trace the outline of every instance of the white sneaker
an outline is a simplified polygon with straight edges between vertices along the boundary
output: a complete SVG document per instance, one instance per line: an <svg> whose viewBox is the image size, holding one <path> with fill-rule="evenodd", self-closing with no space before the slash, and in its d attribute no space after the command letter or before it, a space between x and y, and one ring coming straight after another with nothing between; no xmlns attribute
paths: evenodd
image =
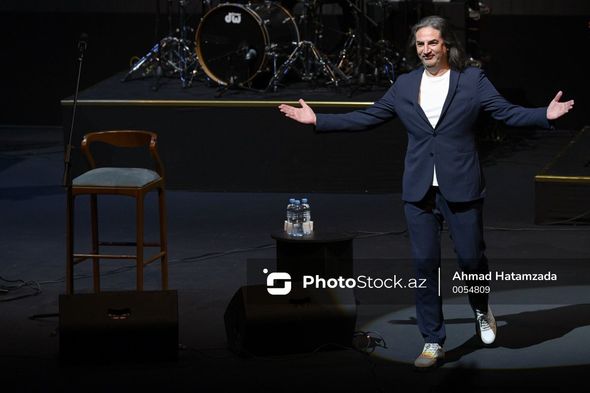
<svg viewBox="0 0 590 393"><path fill-rule="evenodd" d="M476 317L476 333L481 339L484 344L492 344L495 340L497 331L496 322L491 310L488 305L488 312L485 314L479 310L475 309Z"/></svg>
<svg viewBox="0 0 590 393"><path fill-rule="evenodd" d="M414 363L415 367L421 368L425 368L437 366L441 364L444 357L444 352L441 346L437 343L426 343L421 354L417 357Z"/></svg>

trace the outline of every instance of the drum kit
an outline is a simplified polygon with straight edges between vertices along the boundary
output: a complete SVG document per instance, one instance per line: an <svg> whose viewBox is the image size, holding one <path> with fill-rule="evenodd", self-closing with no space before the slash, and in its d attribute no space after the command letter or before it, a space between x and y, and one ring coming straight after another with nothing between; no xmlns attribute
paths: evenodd
<svg viewBox="0 0 590 393"><path fill-rule="evenodd" d="M372 78L371 83L392 84L395 78L395 71L404 60L388 41L382 39L372 42L365 29L367 21L377 25L366 13L365 0L347 0L354 14L359 28L348 31L342 47L337 53L329 55L318 49L318 41L322 31L321 0L299 0L299 16L294 16L286 7L275 1L252 1L245 3L229 2L212 5L210 0L202 0L203 15L195 30L188 26L186 14L187 0L168 0L168 16L169 34L154 45L148 53L133 64L122 81L151 76L156 76L154 90L158 89L161 76L178 77L185 88L191 86L194 80L199 80L219 87L221 92L231 89L244 89L262 92L277 91L287 79L305 81L317 86L357 86L367 83L367 77ZM173 2L178 2L178 28L173 32L171 12Z"/></svg>

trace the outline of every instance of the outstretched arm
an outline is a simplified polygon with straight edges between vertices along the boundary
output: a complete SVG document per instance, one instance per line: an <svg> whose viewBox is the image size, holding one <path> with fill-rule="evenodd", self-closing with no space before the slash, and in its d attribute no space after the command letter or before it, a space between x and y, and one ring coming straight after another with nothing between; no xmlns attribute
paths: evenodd
<svg viewBox="0 0 590 393"><path fill-rule="evenodd" d="M316 132L339 131L360 131L367 130L380 124L392 118L396 115L394 105L397 86L401 77L397 83L392 86L383 97L378 100L369 107L344 113L320 113L316 114L307 104L303 99L298 100L301 107L296 107L284 104L279 105L279 109L285 116L303 124L313 125Z"/></svg>
<svg viewBox="0 0 590 393"><path fill-rule="evenodd" d="M546 115L548 120L554 120L562 116L568 112L572 109L574 104L574 100L570 100L565 102L560 102L563 92L559 91L556 95L554 99L550 102L547 108Z"/></svg>
<svg viewBox="0 0 590 393"><path fill-rule="evenodd" d="M299 99L299 102L302 108L299 108L284 104L279 105L279 110L287 117L304 124L311 124L316 125L316 116L314 112L306 103L303 99Z"/></svg>
<svg viewBox="0 0 590 393"><path fill-rule="evenodd" d="M480 102L483 109L491 114L494 119L502 121L510 126L537 126L545 128L552 128L551 121L561 117L573 107L574 101L559 102L563 92L558 92L554 99L550 102L548 107L528 108L512 104L502 97L487 78L482 70L480 70L478 87L480 98Z"/></svg>

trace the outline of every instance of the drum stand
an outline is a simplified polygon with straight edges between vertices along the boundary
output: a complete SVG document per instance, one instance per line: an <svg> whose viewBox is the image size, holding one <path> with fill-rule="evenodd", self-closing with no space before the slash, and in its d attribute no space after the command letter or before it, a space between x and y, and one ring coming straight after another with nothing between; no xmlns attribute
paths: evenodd
<svg viewBox="0 0 590 393"><path fill-rule="evenodd" d="M285 62L276 69L276 57L273 76L269 82L265 91L271 90L276 92L281 81L291 69L293 69L297 60L301 60L302 65L302 69L300 73L302 80L312 82L316 80L319 75L315 70L316 69L328 79L328 84L338 87L341 81L348 83L348 76L343 73L336 65L332 64L326 56L320 52L314 42L307 40L301 40L297 45ZM304 36L309 37L309 32L313 14L310 3L315 0L304 0L304 12L302 17L304 21Z"/></svg>
<svg viewBox="0 0 590 393"><path fill-rule="evenodd" d="M217 89L216 93L214 97L219 98L223 96L226 93L231 90L238 90L251 92L258 93L264 93L265 91L246 86L244 83L238 83L234 77L230 77L229 83L223 85L219 85Z"/></svg>
<svg viewBox="0 0 590 393"><path fill-rule="evenodd" d="M186 0L179 0L179 24L180 38L173 36L172 31L172 27L171 4L173 0L168 0L168 5L167 9L168 17L169 34L153 46L150 51L132 66L130 70L120 82L124 82L130 80L135 76L142 78L155 75L156 79L152 90L158 90L160 86L160 79L162 75L172 76L177 74L181 81L183 88L190 87L194 78L198 72L198 62L194 52L192 42L187 39L187 30L185 12ZM157 13L159 16L159 1L156 1L157 5Z"/></svg>
<svg viewBox="0 0 590 393"><path fill-rule="evenodd" d="M353 91L368 85L367 80L369 77L373 83L378 84L384 81L389 85L393 84L396 75L395 71L399 63L405 60L395 49L390 42L384 39L384 21L380 24L367 15L366 8L366 0L359 0L358 5L349 0L348 2L356 16L357 25L359 29L358 35L351 32L339 54L337 63L338 67L351 75L351 79L357 83ZM368 35L367 28L367 21L374 27L379 27L381 38L375 44ZM385 9L386 4L381 4L381 8ZM372 48L367 54L367 47Z"/></svg>
<svg viewBox="0 0 590 393"><path fill-rule="evenodd" d="M276 71L267 86L266 91L271 90L277 92L279 83L293 66L298 59L301 59L303 63L303 71L301 75L302 80L307 81L314 81L318 76L312 69L314 65L318 67L321 73L329 79L328 84L332 84L338 88L340 81L348 82L348 77L337 67L330 62L325 55L321 54L313 42L309 41L300 41L295 49L288 58Z"/></svg>

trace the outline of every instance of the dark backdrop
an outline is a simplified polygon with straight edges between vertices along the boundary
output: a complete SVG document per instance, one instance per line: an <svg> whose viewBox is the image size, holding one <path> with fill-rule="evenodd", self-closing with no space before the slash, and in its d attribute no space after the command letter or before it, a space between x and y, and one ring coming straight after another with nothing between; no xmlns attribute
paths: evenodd
<svg viewBox="0 0 590 393"><path fill-rule="evenodd" d="M41 124L58 125L62 123L59 101L73 93L75 85L76 57L76 43L82 31L89 35L89 45L80 86L86 88L115 73L127 68L131 58L145 54L160 35L167 33L166 1L160 0L162 13L159 25L156 24L156 1L98 1L80 2L61 0L19 2L6 0L0 6L0 33L4 43L0 71L2 86L0 124ZM583 109L588 107L586 68L582 57L589 46L589 30L590 1L541 0L533 2L521 0L501 1L490 0L492 14L481 18L481 46L489 58L486 68L491 79L500 90L516 103L535 106L546 105L558 88L564 89L567 98L574 97L576 101L576 110L558 125L563 128L577 129L589 123ZM399 11L391 20L388 32L397 41L407 28L407 21ZM189 1L189 24L197 27L200 11L200 1ZM175 24L176 13L172 13Z"/></svg>

